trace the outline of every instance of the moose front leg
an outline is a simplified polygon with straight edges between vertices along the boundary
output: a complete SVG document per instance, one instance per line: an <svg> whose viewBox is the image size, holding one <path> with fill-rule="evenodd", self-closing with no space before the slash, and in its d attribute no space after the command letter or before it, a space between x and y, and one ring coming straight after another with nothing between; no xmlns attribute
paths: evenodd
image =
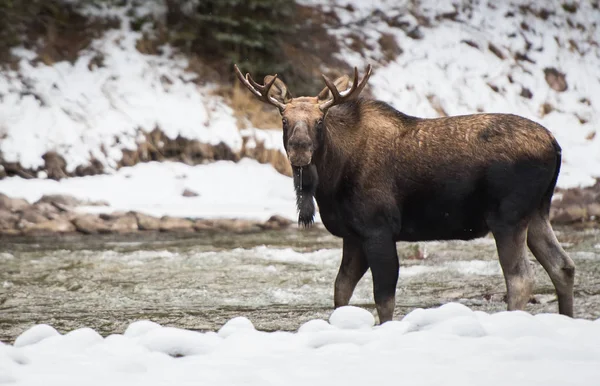
<svg viewBox="0 0 600 386"><path fill-rule="evenodd" d="M372 273L374 298L376 305L380 324L392 320L395 307L395 295L399 272L399 262L395 243L391 231L382 229L369 232L362 242L367 261Z"/></svg>
<svg viewBox="0 0 600 386"><path fill-rule="evenodd" d="M342 261L335 281L334 296L334 304L335 308L348 305L357 284L364 275L368 268L366 257L359 239L355 237L345 237L343 240L343 252Z"/></svg>

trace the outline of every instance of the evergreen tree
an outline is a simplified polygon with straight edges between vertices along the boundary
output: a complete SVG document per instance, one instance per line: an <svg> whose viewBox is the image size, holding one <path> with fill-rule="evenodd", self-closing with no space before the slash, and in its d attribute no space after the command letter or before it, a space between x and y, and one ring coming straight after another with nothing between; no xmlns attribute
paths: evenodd
<svg viewBox="0 0 600 386"><path fill-rule="evenodd" d="M287 35L293 33L293 16L295 4L292 0L167 0L168 11L167 24L172 34L173 43L183 48L194 52L218 65L222 64L227 66L226 71L231 71L231 65L236 62L259 79L268 74L284 72L287 67L282 50L282 42Z"/></svg>

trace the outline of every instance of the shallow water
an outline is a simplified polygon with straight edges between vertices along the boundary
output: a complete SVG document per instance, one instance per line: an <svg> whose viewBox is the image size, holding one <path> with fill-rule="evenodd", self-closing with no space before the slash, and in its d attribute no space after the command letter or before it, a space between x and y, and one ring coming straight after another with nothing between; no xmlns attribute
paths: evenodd
<svg viewBox="0 0 600 386"><path fill-rule="evenodd" d="M296 330L302 323L315 318L327 318L332 311L333 284L341 256L341 242L323 230L294 230L247 235L220 234L202 235L139 234L134 236L80 236L0 239L0 341L9 342L33 324L46 323L63 332L83 327L90 327L105 335L122 332L133 320L147 319L166 325L196 330L216 330L234 316L247 316L259 330ZM398 243L401 266L395 318L399 318L415 308L436 306L452 301L460 302L474 309L496 311L505 310L505 288L492 237L467 242ZM600 230L577 231L564 229L557 232L558 238L577 264L575 303L577 317L595 319L600 317ZM543 269L530 255L536 274L535 295L527 310L533 313L556 312L557 306L553 288ZM351 303L374 311L371 276L368 272L358 286ZM415 245L425 252L425 259L411 259L415 254Z"/></svg>

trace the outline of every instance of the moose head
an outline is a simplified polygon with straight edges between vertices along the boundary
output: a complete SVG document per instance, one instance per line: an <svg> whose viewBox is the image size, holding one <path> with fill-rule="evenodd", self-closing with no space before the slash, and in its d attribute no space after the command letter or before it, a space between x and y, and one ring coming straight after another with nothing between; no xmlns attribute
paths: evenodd
<svg viewBox="0 0 600 386"><path fill-rule="evenodd" d="M324 121L330 108L337 105L357 98L365 86L371 74L371 67L369 64L365 77L358 83L358 69L354 67L354 78L349 89L350 78L346 75L342 76L332 82L327 76L322 75L326 86L316 97L293 97L284 82L279 79L277 74L265 76L263 85L257 84L247 72L245 78L235 64L235 72L239 79L259 100L273 105L279 109L282 119L284 147L291 165L298 167L304 167L310 165L314 153L322 144L322 136L324 128Z"/></svg>

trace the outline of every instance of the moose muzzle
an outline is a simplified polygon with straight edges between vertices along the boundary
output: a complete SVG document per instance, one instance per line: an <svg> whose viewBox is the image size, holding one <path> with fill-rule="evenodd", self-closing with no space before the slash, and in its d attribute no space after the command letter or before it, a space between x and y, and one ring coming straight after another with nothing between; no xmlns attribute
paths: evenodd
<svg viewBox="0 0 600 386"><path fill-rule="evenodd" d="M313 151L313 142L309 134L307 126L303 121L295 126L291 136L288 142L288 157L292 165L300 167L309 165L312 159Z"/></svg>

